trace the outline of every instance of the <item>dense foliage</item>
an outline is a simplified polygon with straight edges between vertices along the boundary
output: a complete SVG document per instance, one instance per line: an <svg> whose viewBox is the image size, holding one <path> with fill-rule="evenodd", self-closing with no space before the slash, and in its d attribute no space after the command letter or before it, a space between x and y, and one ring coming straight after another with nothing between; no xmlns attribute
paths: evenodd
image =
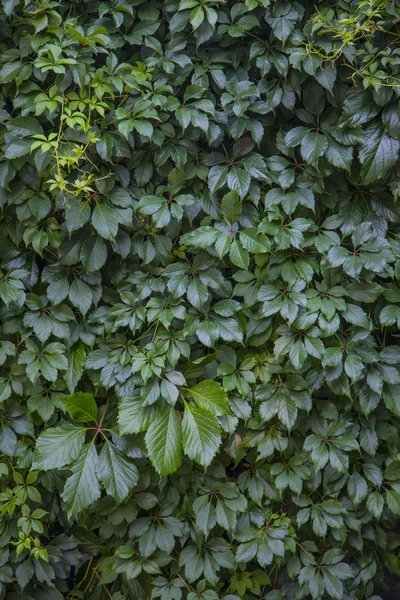
<svg viewBox="0 0 400 600"><path fill-rule="evenodd" d="M265 598L269 600L377 600L386 567L398 572L396 524L400 510L400 348L397 331L400 320L399 146L400 8L399 0L105 0L2 0L0 11L0 233L0 453L0 598L8 600L109 599L228 600Z"/></svg>

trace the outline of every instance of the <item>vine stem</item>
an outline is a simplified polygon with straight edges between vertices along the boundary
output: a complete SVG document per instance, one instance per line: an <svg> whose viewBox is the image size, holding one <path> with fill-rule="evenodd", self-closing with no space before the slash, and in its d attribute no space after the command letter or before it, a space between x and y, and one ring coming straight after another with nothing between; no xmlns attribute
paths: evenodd
<svg viewBox="0 0 400 600"><path fill-rule="evenodd" d="M312 560L315 564L315 560L313 556L307 552L303 546L297 541L295 540L296 545L300 547L310 560Z"/></svg>
<svg viewBox="0 0 400 600"><path fill-rule="evenodd" d="M97 571L96 567L93 567L91 575L88 583L83 591L84 596L90 587L93 581L95 575Z"/></svg>
<svg viewBox="0 0 400 600"><path fill-rule="evenodd" d="M103 411L100 421L98 425L98 428L101 429L107 410L109 402L109 401L108 397L107 399L104 410Z"/></svg>
<svg viewBox="0 0 400 600"><path fill-rule="evenodd" d="M279 569L278 565L276 565L276 568L274 578L273 588L276 589L277 579L278 579Z"/></svg>
<svg viewBox="0 0 400 600"><path fill-rule="evenodd" d="M94 574L99 578L100 582L107 594L110 599L113 600L113 598L106 586L106 585L102 583L100 575L96 572L98 571L96 569Z"/></svg>
<svg viewBox="0 0 400 600"><path fill-rule="evenodd" d="M250 33L252 32L247 31L246 34L247 35L254 38L255 39L261 42L262 44L268 48L269 48L269 46L266 41L261 38L260 39L257 35Z"/></svg>
<svg viewBox="0 0 400 600"><path fill-rule="evenodd" d="M177 573L177 577L181 580L189 591L191 591L192 588L189 585L182 577L179 573Z"/></svg>

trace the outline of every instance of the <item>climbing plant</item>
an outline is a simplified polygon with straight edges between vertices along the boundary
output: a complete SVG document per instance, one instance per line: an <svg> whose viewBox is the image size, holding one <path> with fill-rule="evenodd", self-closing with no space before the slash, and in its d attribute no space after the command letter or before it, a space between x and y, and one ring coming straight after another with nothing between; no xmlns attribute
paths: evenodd
<svg viewBox="0 0 400 600"><path fill-rule="evenodd" d="M400 4L398 0L1 0L0 8L0 600L219 600L379 600L387 568L400 574L398 522L400 515L400 211L397 201L400 195Z"/></svg>

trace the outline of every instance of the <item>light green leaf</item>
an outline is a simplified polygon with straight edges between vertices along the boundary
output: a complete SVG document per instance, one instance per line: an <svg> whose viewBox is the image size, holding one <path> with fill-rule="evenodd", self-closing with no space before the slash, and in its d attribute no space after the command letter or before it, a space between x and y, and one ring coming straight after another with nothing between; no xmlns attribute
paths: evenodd
<svg viewBox="0 0 400 600"><path fill-rule="evenodd" d="M221 443L220 427L217 417L211 414L206 410L185 404L185 411L182 423L182 433L183 447L185 454L203 466L206 467L210 465Z"/></svg>
<svg viewBox="0 0 400 600"><path fill-rule="evenodd" d="M230 413L228 405L228 398L225 391L218 382L210 380L204 380L192 388L187 390L191 395L198 406L206 410L215 415L224 415Z"/></svg>
<svg viewBox="0 0 400 600"><path fill-rule="evenodd" d="M169 475L178 469L182 461L182 441L181 426L178 420L176 412L173 408L166 408L156 416L147 431L145 437L146 445L151 461L158 473L162 476Z"/></svg>
<svg viewBox="0 0 400 600"><path fill-rule="evenodd" d="M204 19L204 13L203 8L202 6L198 6L192 10L190 17L190 22L193 28L193 30L195 30L200 26Z"/></svg>
<svg viewBox="0 0 400 600"><path fill-rule="evenodd" d="M79 422L89 422L97 420L98 409L94 397L88 393L78 392L66 397L64 401L66 409L70 416L75 420Z"/></svg>

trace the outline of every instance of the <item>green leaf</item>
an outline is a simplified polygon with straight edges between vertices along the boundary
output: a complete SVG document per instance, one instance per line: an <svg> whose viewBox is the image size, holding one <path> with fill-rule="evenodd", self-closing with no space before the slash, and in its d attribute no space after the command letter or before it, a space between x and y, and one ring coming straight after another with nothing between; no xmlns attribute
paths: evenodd
<svg viewBox="0 0 400 600"><path fill-rule="evenodd" d="M146 445L150 459L156 470L162 477L171 474L179 468L182 462L182 441L181 426L178 420L176 412L173 408L165 408L162 412L155 417L148 429L145 437Z"/></svg>
<svg viewBox="0 0 400 600"><path fill-rule="evenodd" d="M198 6L192 10L190 17L190 22L194 30L198 28L200 26L204 19L204 15L203 8L202 6Z"/></svg>
<svg viewBox="0 0 400 600"><path fill-rule="evenodd" d="M143 407L143 401L140 399L133 399L128 396L128 397L123 398L119 405L119 412L118 419L120 434L124 435L132 433L138 433L146 430L154 419L158 411L155 405Z"/></svg>
<svg viewBox="0 0 400 600"><path fill-rule="evenodd" d="M325 155L327 159L333 166L344 169L350 173L351 166L353 159L353 149L340 144L334 140L330 139L328 146L326 150Z"/></svg>
<svg viewBox="0 0 400 600"><path fill-rule="evenodd" d="M110 205L98 202L96 205L92 214L92 224L101 237L112 241L116 236L118 231L118 218L114 208Z"/></svg>
<svg viewBox="0 0 400 600"><path fill-rule="evenodd" d="M211 414L206 410L185 404L185 411L182 423L182 435L183 447L185 454L203 466L206 467L210 465L221 443L220 427L217 417Z"/></svg>
<svg viewBox="0 0 400 600"><path fill-rule="evenodd" d="M19 0L3 0L2 4L3 4L4 11L7 16L11 15L19 3Z"/></svg>
<svg viewBox="0 0 400 600"><path fill-rule="evenodd" d="M230 259L234 265L242 269L247 270L249 265L250 258L248 253L243 247L237 240L233 240L233 241L230 247L229 255Z"/></svg>
<svg viewBox="0 0 400 600"><path fill-rule="evenodd" d="M99 482L97 477L98 457L96 447L92 441L83 448L79 457L72 468L72 474L66 481L64 490L61 496L66 503L68 508L68 512L70 516L78 514L88 507L99 498L101 494Z"/></svg>
<svg viewBox="0 0 400 600"><path fill-rule="evenodd" d="M88 422L97 421L97 413L98 411L96 402L92 395L88 393L78 392L66 397L64 401L66 409L70 416L75 420L79 422Z"/></svg>
<svg viewBox="0 0 400 600"><path fill-rule="evenodd" d="M269 252L271 247L268 239L263 233L257 232L259 231L255 228L248 228L240 232L240 240L243 247L247 250L252 253L265 253Z"/></svg>
<svg viewBox="0 0 400 600"><path fill-rule="evenodd" d="M251 181L251 177L247 171L241 168L233 167L229 172L227 181L230 189L237 191L242 200L246 195L248 193Z"/></svg>
<svg viewBox="0 0 400 600"><path fill-rule="evenodd" d="M245 563L249 562L256 556L258 549L258 539L254 539L247 542L240 544L237 549L236 556L236 561L239 563Z"/></svg>
<svg viewBox="0 0 400 600"><path fill-rule="evenodd" d="M365 132L365 140L362 145L359 152L359 158L362 165L360 177L363 184L367 185L379 179L384 178L397 161L399 156L400 145L399 141L390 137L381 124L378 122L370 125Z"/></svg>
<svg viewBox="0 0 400 600"><path fill-rule="evenodd" d="M218 165L219 166L213 166L210 170L208 176L208 182L210 189L212 193L216 191L222 187L226 183L228 176L228 171L227 167L222 166Z"/></svg>
<svg viewBox="0 0 400 600"><path fill-rule="evenodd" d="M213 504L209 499L208 496L201 496L196 498L193 504L193 510L196 516L196 525L207 537L211 530L215 526L217 521L216 516L216 510Z"/></svg>
<svg viewBox="0 0 400 600"><path fill-rule="evenodd" d="M340 121L340 125L342 128L349 127L354 127L366 123L378 114L380 110L379 106L375 103L372 95L370 91L365 91L359 89L355 90L350 90L346 95L344 101L343 112Z"/></svg>
<svg viewBox="0 0 400 600"><path fill-rule="evenodd" d="M23 64L19 61L14 62L9 62L4 64L0 71L0 83L7 83L13 81L20 70Z"/></svg>
<svg viewBox="0 0 400 600"><path fill-rule="evenodd" d="M297 416L297 407L295 399L286 393L280 395L278 407L278 417L283 424L290 430L292 429L296 420Z"/></svg>
<svg viewBox="0 0 400 600"><path fill-rule="evenodd" d="M40 470L45 470L61 468L72 463L76 460L80 453L84 443L86 429L67 423L56 427L50 428L41 433L37 441L36 448L36 453L33 461L32 468Z"/></svg>
<svg viewBox="0 0 400 600"><path fill-rule="evenodd" d="M139 476L136 466L125 456L112 443L107 440L103 446L99 456L97 472L99 480L105 487L107 494L111 495L117 503L121 503L128 495L131 490L136 486Z"/></svg>
<svg viewBox="0 0 400 600"><path fill-rule="evenodd" d="M80 279L76 278L72 281L69 292L69 298L72 304L78 308L83 316L87 313L92 303L93 299L93 295L92 291L88 285Z"/></svg>
<svg viewBox="0 0 400 600"><path fill-rule="evenodd" d="M369 511L375 518L379 518L383 512L384 504L384 499L382 495L377 491L376 491L369 494L367 500L366 506Z"/></svg>
<svg viewBox="0 0 400 600"><path fill-rule="evenodd" d="M193 306L197 308L201 308L207 300L209 293L207 287L198 277L194 277L189 283L187 291L187 297L189 301Z"/></svg>
<svg viewBox="0 0 400 600"><path fill-rule="evenodd" d="M361 358L354 353L349 353L346 358L344 365L346 374L354 381L357 381L360 377L364 369L364 364Z"/></svg>
<svg viewBox="0 0 400 600"><path fill-rule="evenodd" d="M5 158L10 160L18 158L30 153L31 147L31 141L26 139L19 139L21 140L16 140L9 144L6 149L4 153Z"/></svg>
<svg viewBox="0 0 400 600"><path fill-rule="evenodd" d="M75 388L79 381L83 373L86 360L85 346L81 343L78 343L71 349L69 357L69 364L68 371L64 374L64 379L70 392L74 392Z"/></svg>
<svg viewBox="0 0 400 600"><path fill-rule="evenodd" d="M362 502L366 498L368 494L368 487L366 481L358 472L354 472L350 477L348 484L348 489L350 498L351 498L356 506Z"/></svg>
<svg viewBox="0 0 400 600"><path fill-rule="evenodd" d="M289 357L294 367L298 370L302 367L306 359L307 355L307 351L304 343L300 340L292 343L289 351Z"/></svg>
<svg viewBox="0 0 400 600"><path fill-rule="evenodd" d="M217 382L210 380L204 380L192 388L187 390L191 395L198 406L208 411L214 415L221 415L230 414L228 403L228 398L223 388Z"/></svg>
<svg viewBox="0 0 400 600"><path fill-rule="evenodd" d="M38 120L30 116L25 116L23 117L18 117L11 119L7 121L7 129L11 131L14 135L25 136L29 136L42 133L42 128Z"/></svg>
<svg viewBox="0 0 400 600"><path fill-rule="evenodd" d="M234 224L240 217L242 213L242 206L239 198L239 194L235 191L231 191L224 196L221 202L221 211L224 216L230 224Z"/></svg>
<svg viewBox="0 0 400 600"><path fill-rule="evenodd" d="M151 139L154 130L152 125L151 122L143 120L135 120L133 123L134 127L139 134L149 138Z"/></svg>
<svg viewBox="0 0 400 600"><path fill-rule="evenodd" d="M303 138L301 144L301 153L304 160L314 166L317 166L319 160L324 154L328 146L328 142L327 138L323 135L315 131L309 131Z"/></svg>
<svg viewBox="0 0 400 600"><path fill-rule="evenodd" d="M207 226L197 228L195 231L186 234L182 236L180 241L182 245L194 246L196 247L205 248L215 243L221 234L217 229Z"/></svg>
<svg viewBox="0 0 400 600"><path fill-rule="evenodd" d="M228 531L232 531L236 525L236 512L227 507L225 503L218 498L216 508L216 519L219 525Z"/></svg>
<svg viewBox="0 0 400 600"><path fill-rule="evenodd" d="M387 505L391 512L396 515L400 515L400 492L395 491L390 489L387 489L386 494L386 499Z"/></svg>
<svg viewBox="0 0 400 600"><path fill-rule="evenodd" d="M80 258L85 269L89 272L93 272L97 271L105 264L107 256L107 250L104 241L98 236L89 237L84 240L80 254Z"/></svg>
<svg viewBox="0 0 400 600"><path fill-rule="evenodd" d="M70 592L89 598L180 600L255 599L376 600L387 567L399 573L400 536L395 531L400 511L400 224L399 1L201 0L120 0L88 2L1 0L0 142L0 598L60 599Z"/></svg>
<svg viewBox="0 0 400 600"><path fill-rule="evenodd" d="M13 430L9 427L1 423L0 428L0 451L7 456L13 456L15 453L17 445L17 438Z"/></svg>

